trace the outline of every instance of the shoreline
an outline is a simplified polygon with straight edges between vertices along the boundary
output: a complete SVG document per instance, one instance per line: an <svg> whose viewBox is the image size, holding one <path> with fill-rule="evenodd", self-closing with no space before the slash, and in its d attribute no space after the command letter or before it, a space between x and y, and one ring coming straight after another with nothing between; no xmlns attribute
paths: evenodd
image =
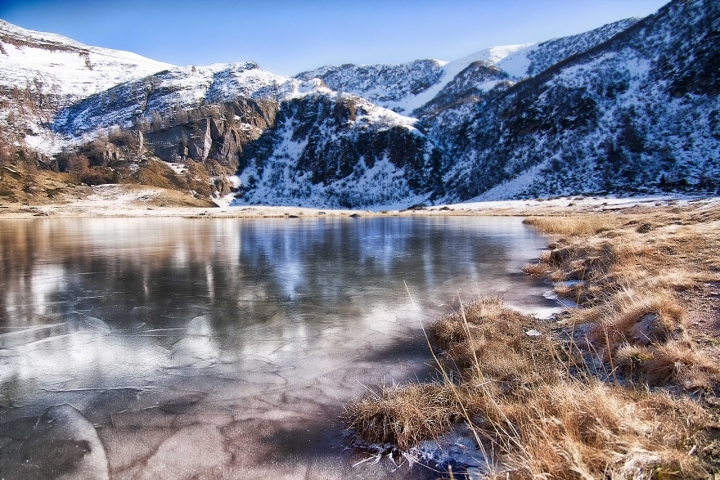
<svg viewBox="0 0 720 480"><path fill-rule="evenodd" d="M439 381L378 387L348 407L345 421L354 438L354 445L375 455L415 456L445 472L449 467L492 478L575 478L578 471L587 477L648 478L705 478L720 473L720 387L720 244L715 237L720 228L720 206L716 199L669 202L661 207L633 206L615 212L534 214L524 222L554 239L535 264L524 265L525 273L553 282L556 295L578 304L547 320L514 312L494 298L482 299L428 325ZM440 452L461 441L465 450L454 456L425 455L430 451ZM463 427L466 432L458 438L457 429Z"/></svg>
<svg viewBox="0 0 720 480"><path fill-rule="evenodd" d="M556 239L534 265L528 264L522 270L554 283L555 294L581 305L547 320L506 311L493 303L472 307L481 312L465 326L456 314L453 325L444 318L446 335L433 349L440 348L452 374L447 378L462 379L448 392L433 384L410 384L410 394L402 387L382 389L373 393L370 404L361 398L347 408L363 421L348 422L360 436L355 446L382 446L375 454L403 455L426 439L454 435L452 442L466 442L469 449L477 438L481 448L469 455L480 456L480 450L493 451L498 456L479 460L474 470L516 478L582 470L594 474L611 471L622 477L632 467L651 477L654 473L679 471L677 478L702 478L707 471L720 473L720 438L715 436L720 417L720 340L720 245L715 237L720 228L720 197L659 196L643 197L563 197L554 199L477 202L403 210L340 210L276 206L242 207L193 207L173 205L167 193L157 189L101 187L83 199L63 204L0 205L0 219L69 218L209 218L274 219L378 217L487 216L533 217L525 223ZM424 418L450 428L401 439L357 432L365 420L375 427L401 423L402 409L410 412L413 428L422 431ZM499 342L490 349L509 352L506 358L484 357L475 347L489 339ZM417 396L439 399L439 405L412 407ZM652 425L667 425L679 431L680 440ZM459 438L453 428L464 423L472 433ZM530 417L521 412L524 404L531 404L540 417ZM449 460L449 466L470 466L460 455ZM483 329L482 337L463 339L464 333ZM487 330L488 318L496 319L501 328ZM516 325L522 326L508 338L501 338ZM621 446L636 443L645 453ZM508 392L522 400L520 407L508 396ZM559 424L564 433L546 430ZM515 424L521 424L525 430L512 432ZM534 432L530 440L522 437L525 431ZM592 416L578 418L577 410ZM480 368L477 358L490 366ZM635 418L633 412L644 412L642 417ZM616 460L600 460L606 454Z"/></svg>
<svg viewBox="0 0 720 480"><path fill-rule="evenodd" d="M669 195L626 197L572 196L547 199L471 202L405 209L391 208L361 209L340 209L286 206L236 206L232 207L210 206L187 206L195 201L175 192L154 187L116 185L106 185L97 187L87 187L90 191L85 197L62 203L0 203L0 218L16 219L40 217L89 218L95 217L110 218L173 217L196 218L287 218L404 216L410 217L425 216L539 216L608 213L645 213L661 208L686 207L690 205L720 205L720 197Z"/></svg>

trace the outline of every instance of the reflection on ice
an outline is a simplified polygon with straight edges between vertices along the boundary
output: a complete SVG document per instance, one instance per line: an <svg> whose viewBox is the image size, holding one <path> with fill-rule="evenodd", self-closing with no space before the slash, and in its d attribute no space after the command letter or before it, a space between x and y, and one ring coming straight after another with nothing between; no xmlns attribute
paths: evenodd
<svg viewBox="0 0 720 480"><path fill-rule="evenodd" d="M22 418L12 422L0 424L0 431L6 439L2 448L3 457L0 472L3 478L34 479L60 478L67 474L71 478L94 479L101 480L109 478L108 464L105 450L94 428L83 415L70 405L60 405L47 409L43 415L36 417Z"/></svg>
<svg viewBox="0 0 720 480"><path fill-rule="evenodd" d="M355 453L344 451L336 419L344 403L358 397L369 384L400 382L427 375L429 358L406 283L425 321L446 312L459 296L465 301L478 294L502 294L510 304L527 310L554 306L541 295L546 288L519 274L519 266L537 256L544 242L515 219L406 218L261 220L51 219L0 222L0 427L0 473L17 472L19 449L6 454L29 422L53 417L76 426L76 430L60 430L64 447L49 454L50 462L63 462L79 473L103 460L86 452L97 438L107 455L106 470L113 478L190 478L201 473L218 478L264 477L383 478L418 478L418 471L399 473L382 465L353 467ZM37 456L51 448L37 439Z"/></svg>
<svg viewBox="0 0 720 480"><path fill-rule="evenodd" d="M208 315L204 315L193 318L188 324L185 330L185 336L171 347L171 362L173 366L185 366L201 368L210 366L216 362L220 356L220 349L215 339L213 339L214 331L212 327L211 319Z"/></svg>

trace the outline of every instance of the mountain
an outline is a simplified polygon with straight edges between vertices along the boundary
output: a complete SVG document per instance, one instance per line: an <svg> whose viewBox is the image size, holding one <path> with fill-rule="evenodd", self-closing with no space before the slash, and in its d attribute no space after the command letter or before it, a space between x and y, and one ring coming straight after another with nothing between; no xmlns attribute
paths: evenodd
<svg viewBox="0 0 720 480"><path fill-rule="evenodd" d="M85 46L60 36L29 31L1 22L0 30L0 159L67 173L83 183L142 183L182 190L204 198L223 198L236 204L267 204L354 208L400 206L413 204L609 192L715 191L720 180L719 73L720 60L719 5L708 0L675 0L650 17L616 22L583 34L532 44L488 48L452 62L420 60L399 65L327 66L292 77L275 75L250 62L181 67L159 63L128 53Z"/></svg>
<svg viewBox="0 0 720 480"><path fill-rule="evenodd" d="M7 89L0 92L4 98L5 130L16 134L16 144L32 148L46 167L77 173L85 183L137 182L170 187L183 187L209 195L226 195L237 186L228 176L239 172L245 181L237 193L239 202L299 203L305 205L357 207L399 202L433 193L429 177L438 178L438 172L420 171L438 156L425 137L412 126L416 122L351 94L335 92L316 79L305 81L266 72L253 63L218 64L205 67L177 67L147 60L133 54L89 47L59 36L28 31L3 22L2 59L7 66L0 75L7 81ZM153 160L162 160L171 164L196 163L201 167L199 176L213 183L209 191L191 182L176 179L171 170L155 165L138 173L138 168ZM291 165L293 174L281 175L275 170L281 165ZM377 187L373 194L360 186L348 187L358 182ZM12 76L24 79L13 84ZM24 83L23 96L17 93ZM237 172L240 165L247 171Z"/></svg>
<svg viewBox="0 0 720 480"><path fill-rule="evenodd" d="M439 179L439 154L423 135L413 127L415 120L397 114L351 94L335 92L316 79L305 81L276 75L260 69L253 62L169 69L136 81L127 82L87 98L61 111L52 124L53 131L69 136L79 136L114 127L139 130L145 153L169 162L215 162L240 175L242 186L237 194L237 202L249 203L297 204L306 206L359 207L402 202L408 199L432 194Z"/></svg>
<svg viewBox="0 0 720 480"><path fill-rule="evenodd" d="M124 82L137 79L170 67L170 65L145 58L133 53L87 46L60 35L30 31L0 20L0 129L15 141L21 141L31 147L45 151L52 150L54 142L59 141L56 135L43 127L60 111L87 97Z"/></svg>
<svg viewBox="0 0 720 480"><path fill-rule="evenodd" d="M441 173L442 155L414 125L414 120L376 106L368 101L348 94L337 94L294 99L281 105L274 128L268 130L254 143L249 145L241 160L240 171L243 186L238 201L251 204L264 204L341 207L346 208L398 205L417 203L436 197L441 188Z"/></svg>
<svg viewBox="0 0 720 480"><path fill-rule="evenodd" d="M451 158L443 180L448 200L512 198L599 192L653 192L676 188L715 191L720 175L720 132L718 123L720 72L720 5L716 2L696 0L671 2L656 14L637 22L606 41L554 64L535 76L470 104L455 106L422 118L418 125Z"/></svg>
<svg viewBox="0 0 720 480"><path fill-rule="evenodd" d="M589 49L605 41L638 21L640 19L627 19L606 25L590 32L537 44L523 44L487 48L452 62L443 62L436 60L422 60L396 65L361 65L346 64L338 67L328 66L299 74L296 78L307 80L314 78L322 79L331 89L355 94L399 113L419 116L435 106L431 103L439 97L447 98L470 88L487 91L506 79L518 80L535 74L568 57Z"/></svg>

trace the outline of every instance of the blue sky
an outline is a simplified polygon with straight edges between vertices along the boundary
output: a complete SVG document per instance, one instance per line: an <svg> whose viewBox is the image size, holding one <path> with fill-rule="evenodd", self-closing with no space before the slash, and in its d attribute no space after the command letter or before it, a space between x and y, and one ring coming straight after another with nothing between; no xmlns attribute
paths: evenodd
<svg viewBox="0 0 720 480"><path fill-rule="evenodd" d="M453 60L490 46L535 42L583 32L622 18L651 15L667 2L662 0L302 0L233 1L229 0L135 0L112 1L94 0L0 0L0 18L25 28L62 34L90 45L132 51L154 59L178 65L203 65L217 62L255 61L263 68L279 74L291 75L327 64L358 63L398 63L423 58Z"/></svg>

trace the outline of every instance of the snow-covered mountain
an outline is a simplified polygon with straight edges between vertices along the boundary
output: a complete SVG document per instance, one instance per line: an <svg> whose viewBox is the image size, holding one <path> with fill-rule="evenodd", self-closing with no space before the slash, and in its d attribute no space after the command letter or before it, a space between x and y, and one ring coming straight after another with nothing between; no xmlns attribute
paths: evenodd
<svg viewBox="0 0 720 480"><path fill-rule="evenodd" d="M572 36L551 40L532 46L524 55L527 60L523 65L527 65L521 73L520 77L527 77L536 75L565 59L589 50L601 44L640 21L640 18L630 18L605 25L592 31Z"/></svg>
<svg viewBox="0 0 720 480"><path fill-rule="evenodd" d="M159 117L175 119L179 112L186 111L209 105L218 105L240 99L271 102L278 102L314 93L332 93L320 80L301 81L273 74L263 70L253 63L216 64L205 67L173 67L134 81L125 82L79 101L60 112L53 121L53 130L69 135L78 135L113 126L132 128L136 123L151 122Z"/></svg>
<svg viewBox="0 0 720 480"><path fill-rule="evenodd" d="M439 177L440 154L413 125L415 121L354 95L331 90L319 79L302 80L276 75L260 69L253 63L214 64L208 67L175 67L138 80L124 83L87 98L61 111L52 124L53 131L71 137L88 135L115 127L142 131L144 148L160 159L170 162L183 162L189 159L199 162L215 161L238 172L243 181L235 203L266 203L314 206L357 207L396 203L432 195Z"/></svg>
<svg viewBox="0 0 720 480"><path fill-rule="evenodd" d="M444 62L436 60L421 60L398 65L359 65L347 64L338 67L325 66L315 70L301 73L296 77L306 80L317 78L323 80L331 89L352 93L372 101L377 104L403 114L410 115L434 98L463 71L472 64L480 62L488 66L494 66L517 51L527 49L531 44L488 48L451 62Z"/></svg>
<svg viewBox="0 0 720 480"><path fill-rule="evenodd" d="M471 83L474 89L488 91L507 79L518 80L534 75L564 59L587 50L606 41L614 35L635 23L640 19L627 19L606 25L590 32L536 44L521 44L487 48L451 62L432 60L422 60L396 65L359 65L325 66L315 70L299 74L297 78L308 80L314 78L322 79L331 89L352 93L403 114L419 116L426 110L433 108L432 102L439 96L447 97L452 92L465 91ZM479 65L488 70L480 74L467 72L468 68L477 72ZM472 82L467 80L475 76Z"/></svg>
<svg viewBox="0 0 720 480"><path fill-rule="evenodd" d="M111 171L154 158L174 163L206 165L206 175L228 188L220 173L237 172L236 204L268 203L316 206L367 207L482 198L508 198L611 191L654 191L679 188L714 191L720 181L720 72L720 6L709 0L675 0L651 17L619 21L582 34L534 44L488 48L451 62L420 60L399 65L328 66L292 77L278 76L251 63L216 64L204 67L174 67L127 53L86 46L57 35L37 33L0 22L0 130L16 147L35 151L41 164L60 169L77 164L73 152L87 157L90 168L105 169L102 178L112 178Z"/></svg>
<svg viewBox="0 0 720 480"><path fill-rule="evenodd" d="M321 79L331 88L338 91L348 92L367 99L377 104L401 113L410 113L413 109L407 105L408 99L414 98L440 82L448 75L443 66L448 63L435 60L418 60L398 65L359 65L347 64L338 67L334 66L325 66L315 70L299 74L296 78L307 80L315 78Z"/></svg>
<svg viewBox="0 0 720 480"><path fill-rule="evenodd" d="M171 65L148 59L133 53L88 46L59 35L32 31L21 28L0 20L0 100L0 128L14 137L21 137L24 143L44 151L52 150L52 142L59 139L41 125L51 121L56 113L80 100L126 81L138 79L170 67Z"/></svg>
<svg viewBox="0 0 720 480"><path fill-rule="evenodd" d="M242 156L240 168L243 188L237 203L343 207L348 208L408 205L436 197L441 188L442 155L422 133L413 127L414 120L377 106L368 101L349 94L336 94L313 97L297 98L281 104L274 128L268 130L255 142L250 144Z"/></svg>
<svg viewBox="0 0 720 480"><path fill-rule="evenodd" d="M720 35L720 4L711 0L673 1L656 14L636 23L599 45L554 64L536 76L490 96L473 105L454 107L422 119L418 125L431 139L443 144L445 152L451 158L444 179L448 199L467 199L478 196L485 199L627 190L653 192L659 189L682 187L715 191L720 177Z"/></svg>
<svg viewBox="0 0 720 480"><path fill-rule="evenodd" d="M89 96L121 83L139 78L173 66L152 60L133 53L96 47L90 47L60 35L37 32L20 28L0 19L0 86L7 89L37 88L40 94L57 96L65 101L58 106L65 106L70 102Z"/></svg>

